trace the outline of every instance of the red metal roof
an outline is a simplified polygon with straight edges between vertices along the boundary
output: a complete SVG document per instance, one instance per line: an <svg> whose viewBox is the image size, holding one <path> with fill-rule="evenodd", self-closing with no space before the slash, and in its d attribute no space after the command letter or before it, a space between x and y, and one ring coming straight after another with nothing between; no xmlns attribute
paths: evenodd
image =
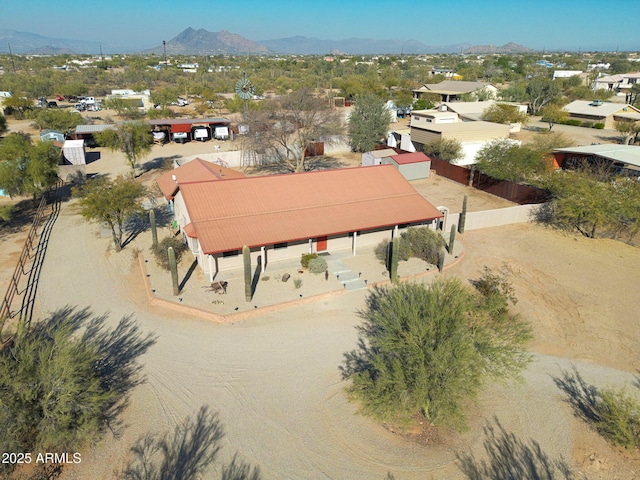
<svg viewBox="0 0 640 480"><path fill-rule="evenodd" d="M175 197L180 185L191 182L203 182L222 180L230 178L235 178L244 177L243 173L197 158L179 167L159 176L156 180L162 192L167 200L171 200Z"/></svg>
<svg viewBox="0 0 640 480"><path fill-rule="evenodd" d="M407 164L423 162L428 162L431 160L428 156L421 152L417 152L413 153L407 153L396 155L390 156L397 164Z"/></svg>
<svg viewBox="0 0 640 480"><path fill-rule="evenodd" d="M183 184L180 189L191 219L188 235L198 237L203 253L210 254L240 249L244 244L253 247L404 224L431 220L443 215L417 192L391 164L372 167L329 170L303 173L231 179L221 182L198 182Z"/></svg>

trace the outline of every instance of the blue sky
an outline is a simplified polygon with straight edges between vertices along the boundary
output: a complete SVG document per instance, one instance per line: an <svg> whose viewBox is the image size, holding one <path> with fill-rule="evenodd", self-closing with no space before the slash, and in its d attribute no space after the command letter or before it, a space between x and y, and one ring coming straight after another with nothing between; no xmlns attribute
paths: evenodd
<svg viewBox="0 0 640 480"><path fill-rule="evenodd" d="M229 1L203 0L178 1L174 0L110 0L106 1L36 0L0 0L0 28L35 33L51 37L87 40L138 48L156 46L171 39L188 27L213 31L226 30L256 41L288 37L297 35L335 40L355 37L360 38L417 40L427 45L449 45L461 43L502 45L511 41L536 49L599 50L640 50L640 37L634 8L616 7L593 0L484 0L413 1L407 2L368 0L233 0Z"/></svg>

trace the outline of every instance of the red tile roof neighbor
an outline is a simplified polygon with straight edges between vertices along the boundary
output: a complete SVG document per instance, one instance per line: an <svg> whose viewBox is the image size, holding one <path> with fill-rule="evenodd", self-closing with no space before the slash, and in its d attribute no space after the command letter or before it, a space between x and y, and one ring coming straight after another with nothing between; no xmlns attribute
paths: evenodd
<svg viewBox="0 0 640 480"><path fill-rule="evenodd" d="M428 156L421 152L417 152L413 153L409 153L394 155L390 157L399 165L404 164L408 164L422 162L428 162L431 160Z"/></svg>
<svg viewBox="0 0 640 480"><path fill-rule="evenodd" d="M212 181L244 177L243 173L197 158L171 171L159 176L156 180L163 194L168 200L172 200L175 196L180 186L185 183L200 181ZM174 181L173 176L176 177Z"/></svg>
<svg viewBox="0 0 640 480"><path fill-rule="evenodd" d="M181 191L191 222L184 231L190 236L198 238L203 253L210 254L240 249L244 245L254 247L331 235L430 220L443 215L417 192L391 164L371 167L330 170L313 172L232 179L221 182L200 182L181 185Z"/></svg>

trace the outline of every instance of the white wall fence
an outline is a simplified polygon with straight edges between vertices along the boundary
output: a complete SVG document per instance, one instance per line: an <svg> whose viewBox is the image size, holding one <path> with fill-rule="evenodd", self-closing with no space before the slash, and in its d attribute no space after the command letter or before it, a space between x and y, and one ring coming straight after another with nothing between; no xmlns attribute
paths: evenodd
<svg viewBox="0 0 640 480"><path fill-rule="evenodd" d="M465 231L519 223L524 223L532 221L536 211L541 205L535 204L533 205L523 205L511 207L489 210L473 212L467 212L465 224ZM453 224L458 225L460 213L448 213L442 230L448 232Z"/></svg>

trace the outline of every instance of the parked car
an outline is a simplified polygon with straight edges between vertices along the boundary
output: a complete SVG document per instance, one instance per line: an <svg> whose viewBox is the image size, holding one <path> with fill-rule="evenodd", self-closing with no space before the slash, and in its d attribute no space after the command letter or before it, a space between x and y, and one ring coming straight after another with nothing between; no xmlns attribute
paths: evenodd
<svg viewBox="0 0 640 480"><path fill-rule="evenodd" d="M47 107L50 108L57 108L58 106L57 102L55 101L48 101L47 103Z"/></svg>

